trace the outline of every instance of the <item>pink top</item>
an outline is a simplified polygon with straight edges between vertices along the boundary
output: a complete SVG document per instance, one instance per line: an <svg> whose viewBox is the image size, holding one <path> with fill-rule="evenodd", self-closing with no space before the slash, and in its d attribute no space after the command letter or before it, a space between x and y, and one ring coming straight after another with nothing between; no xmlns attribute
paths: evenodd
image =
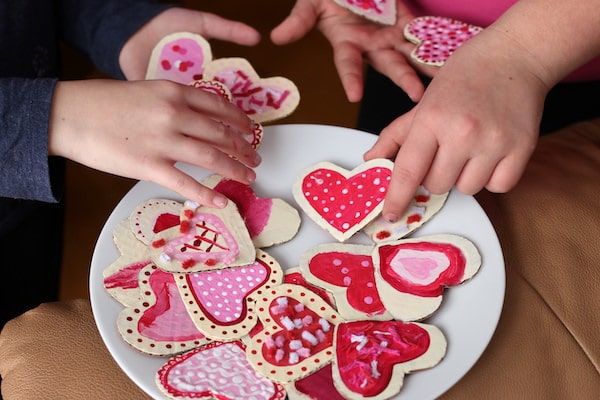
<svg viewBox="0 0 600 400"><path fill-rule="evenodd" d="M453 0L449 1L439 0L405 0L407 4L416 16L421 16L425 15L450 17L465 22L482 27L486 27L493 22L503 14L505 10L512 6L518 0ZM575 81L596 80L600 79L600 56L598 56L591 61L575 71L565 78L565 81Z"/></svg>

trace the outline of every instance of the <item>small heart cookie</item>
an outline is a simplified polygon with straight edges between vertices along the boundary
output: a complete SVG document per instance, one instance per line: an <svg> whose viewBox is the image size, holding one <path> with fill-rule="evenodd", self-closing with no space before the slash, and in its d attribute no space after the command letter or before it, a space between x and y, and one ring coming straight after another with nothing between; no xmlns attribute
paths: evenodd
<svg viewBox="0 0 600 400"><path fill-rule="evenodd" d="M216 80L226 85L232 93L233 103L242 109L251 118L256 122L262 123L283 118L292 113L298 105L300 100L299 90L291 80L281 77L260 78L252 66L245 58L222 58L214 60L207 65L204 72L204 80Z"/></svg>
<svg viewBox="0 0 600 400"><path fill-rule="evenodd" d="M194 81L202 79L206 64L212 60L212 51L208 42L200 35L188 32L177 32L168 35L158 42L152 51L146 74L146 80L159 79L165 79L182 84L187 85Z"/></svg>
<svg viewBox="0 0 600 400"><path fill-rule="evenodd" d="M417 45L410 55L415 60L426 65L439 66L443 65L450 55L460 46L468 40L480 32L483 28L450 18L435 16L425 16L416 18L407 24L404 29L404 35L407 40Z"/></svg>
<svg viewBox="0 0 600 400"><path fill-rule="evenodd" d="M350 171L329 162L323 162L315 164L303 172L295 182L292 190L295 200L308 216L340 242L345 241L361 229L381 212L383 203L392 174L393 165L392 161L385 159L375 159L367 162Z"/></svg>
<svg viewBox="0 0 600 400"><path fill-rule="evenodd" d="M334 0L334 2L356 14L375 22L385 25L394 25L397 17L396 4L396 0Z"/></svg>

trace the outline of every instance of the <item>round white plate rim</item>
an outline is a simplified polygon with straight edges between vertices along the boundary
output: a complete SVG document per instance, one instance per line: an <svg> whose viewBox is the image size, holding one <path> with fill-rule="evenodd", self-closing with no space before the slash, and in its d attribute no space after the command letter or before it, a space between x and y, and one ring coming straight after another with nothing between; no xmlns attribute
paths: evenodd
<svg viewBox="0 0 600 400"><path fill-rule="evenodd" d="M433 368L412 374L406 378L401 392L393 399L434 399L441 395L462 378L474 365L486 348L494 333L502 310L505 288L504 260L498 238L488 218L474 198L452 191L441 211L412 236L421 236L439 233L452 233L464 236L475 243L482 255L482 267L475 277L458 288L446 290L440 310L424 322L434 324L442 329L448 340L447 354L440 364ZM158 399L163 398L154 381L154 374L168 358L148 356L130 347L120 336L116 328L116 317L123 307L105 291L102 282L102 270L118 257L118 251L112 243L112 230L140 202L154 197L181 199L177 194L159 186L146 182L138 182L121 200L108 218L98 238L92 259L89 279L92 310L99 332L108 350L119 366L135 383L149 395ZM330 161L350 170L362 162L362 155L376 139L374 135L349 128L314 124L284 124L266 126L260 151L264 161L257 170L258 180L253 186L260 196L282 198L298 208L291 194L293 181L289 181L289 192L271 193L262 187L261 178L270 165L295 164L292 170L281 168L270 170L272 174L292 174L292 179L315 162ZM286 267L292 267L289 254L298 254L303 251L293 242L300 237L303 244L311 240L315 243L302 248L306 250L316 244L335 240L303 215L301 231L290 243L265 249ZM179 165L183 170L202 177L210 173L188 165ZM461 210L470 212L467 220L461 220ZM284 154L283 149L293 148L294 154ZM364 237L356 239L358 243L370 243ZM311 151L307 154L301 154L304 146ZM301 234L307 230L311 232L310 237ZM445 225L453 228L439 230Z"/></svg>

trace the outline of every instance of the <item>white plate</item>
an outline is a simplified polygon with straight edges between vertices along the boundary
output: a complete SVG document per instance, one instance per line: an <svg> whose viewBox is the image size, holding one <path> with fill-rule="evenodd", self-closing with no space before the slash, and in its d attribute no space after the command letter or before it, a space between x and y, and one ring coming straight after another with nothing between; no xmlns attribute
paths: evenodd
<svg viewBox="0 0 600 400"><path fill-rule="evenodd" d="M462 286L446 290L441 308L425 322L435 324L445 333L448 343L447 354L441 363L432 369L417 372L406 377L401 393L395 399L434 399L449 389L474 365L487 346L497 326L503 303L505 287L505 276L503 256L496 234L487 216L473 197L451 192L446 203L440 212L412 235L419 236L441 233L449 233L461 235L473 241L482 255L482 266L474 278ZM320 161L329 161L350 170L363 162L362 155L376 141L376 136L347 128L318 125L278 125L265 127L264 138L260 150L263 161L257 172L258 178L253 187L260 197L279 197L296 206L291 190L293 183L303 170ZM130 347L121 337L116 328L116 318L123 307L104 290L102 271L119 256L111 235L116 225L128 216L135 206L149 198L169 198L182 201L180 196L160 186L146 182L139 182L124 197L109 217L98 239L92 259L90 275L90 291L92 308L99 331L109 351L123 371L142 389L157 400L163 398L155 384L155 373L168 358L145 355ZM301 212L302 224L299 233L292 241L265 250L279 261L284 269L296 266L303 252L321 243L336 241ZM179 166L200 179L210 175L208 171L186 165ZM365 235L358 234L347 242L370 243Z"/></svg>

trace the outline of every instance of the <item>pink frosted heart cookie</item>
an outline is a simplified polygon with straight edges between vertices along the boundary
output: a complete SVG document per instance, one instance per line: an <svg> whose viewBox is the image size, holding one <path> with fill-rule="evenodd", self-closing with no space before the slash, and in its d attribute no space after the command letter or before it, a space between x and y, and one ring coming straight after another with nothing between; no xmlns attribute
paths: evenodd
<svg viewBox="0 0 600 400"><path fill-rule="evenodd" d="M402 216L396 222L391 223L380 215L363 228L363 232L369 236L373 242L378 243L399 239L406 236L420 227L428 221L439 212L445 203L449 193L438 195L432 194L421 186L412 198L411 202Z"/></svg>
<svg viewBox="0 0 600 400"><path fill-rule="evenodd" d="M195 204L187 201L181 213L179 224L156 234L149 245L150 257L155 264L164 270L170 272L182 272L187 273L218 269L233 266L247 265L254 261L256 252L244 222L233 202L228 202L226 207L222 209L211 208Z"/></svg>
<svg viewBox="0 0 600 400"><path fill-rule="evenodd" d="M392 174L393 163L386 159L375 159L364 163L350 171L329 162L322 162L312 166L306 170L297 178L292 190L295 200L308 216L340 242L345 241L361 229L378 215L383 207L383 203Z"/></svg>
<svg viewBox="0 0 600 400"><path fill-rule="evenodd" d="M166 36L160 41L156 45L152 51L146 74L146 79L150 80L159 79L164 79L187 85L194 81L202 79L206 64L212 60L212 52L209 43L200 35L188 32L177 32Z"/></svg>
<svg viewBox="0 0 600 400"><path fill-rule="evenodd" d="M332 371L335 386L345 399L361 399L380 400L392 398L400 392L404 382L404 376L412 372L433 367L439 363L446 354L447 342L441 331L433 325L417 323L405 323L401 321L355 321L337 324L335 334L335 354Z"/></svg>
<svg viewBox="0 0 600 400"><path fill-rule="evenodd" d="M396 319L406 321L415 321L424 319L434 313L439 307L442 301L443 292L445 288L458 285L472 278L476 273L481 265L481 256L473 243L464 237L448 234L440 234L424 237L399 240L378 245L373 253L373 257L377 275L377 287L383 303L386 308Z"/></svg>
<svg viewBox="0 0 600 400"><path fill-rule="evenodd" d="M332 243L327 243L315 247L302 254L299 265L307 281L333 294L337 310L345 320L368 319L378 319L383 320L392 318L381 301L375 282L375 272L372 258L373 246Z"/></svg>
<svg viewBox="0 0 600 400"><path fill-rule="evenodd" d="M294 83L287 78L279 77L261 78L247 60L242 58L223 58L214 60L207 65L204 72L204 79L218 81L227 86L233 95L233 103L246 112L255 122L262 123L283 118L292 113L299 104L300 98L298 89Z"/></svg>
<svg viewBox="0 0 600 400"><path fill-rule="evenodd" d="M480 32L482 28L449 18L436 16L425 16L416 18L407 24L404 29L404 35L407 40L417 45L410 56L417 61L427 65L441 66L456 49L468 40Z"/></svg>
<svg viewBox="0 0 600 400"><path fill-rule="evenodd" d="M251 365L262 375L273 381L285 383L299 379L310 374L330 362L333 355L332 347L334 326L342 321L338 313L319 296L304 287L290 284L282 284L269 290L257 299L256 306L263 329L248 341L247 354Z"/></svg>
<svg viewBox="0 0 600 400"><path fill-rule="evenodd" d="M257 318L254 305L255 300L270 288L281 284L283 277L283 272L277 261L263 251L258 250L256 261L248 265L217 270L186 274L178 274L176 282L189 314L200 331L211 339L222 340L238 339L248 334L257 323Z"/></svg>
<svg viewBox="0 0 600 400"><path fill-rule="evenodd" d="M386 25L394 25L397 17L396 13L396 0L333 0L339 5L351 11L356 14L378 23Z"/></svg>
<svg viewBox="0 0 600 400"><path fill-rule="evenodd" d="M255 247L263 248L289 241L297 234L301 221L298 211L282 199L274 198L262 198L255 193L252 187L215 174L208 177L202 183L206 186L211 188L224 195L236 204L244 220Z"/></svg>
<svg viewBox="0 0 600 400"><path fill-rule="evenodd" d="M247 360L243 343L239 341L214 342L178 356L171 359L158 370L156 377L157 386L169 399L208 399L231 400L245 399L266 400L283 400L285 396L285 391L282 385L273 382L257 374Z"/></svg>
<svg viewBox="0 0 600 400"><path fill-rule="evenodd" d="M160 270L152 263L140 270L139 284L141 295L138 303L124 309L117 318L117 327L124 340L135 348L147 354L163 356L181 353L207 343L210 341L197 329L188 313L177 288L174 275Z"/></svg>

